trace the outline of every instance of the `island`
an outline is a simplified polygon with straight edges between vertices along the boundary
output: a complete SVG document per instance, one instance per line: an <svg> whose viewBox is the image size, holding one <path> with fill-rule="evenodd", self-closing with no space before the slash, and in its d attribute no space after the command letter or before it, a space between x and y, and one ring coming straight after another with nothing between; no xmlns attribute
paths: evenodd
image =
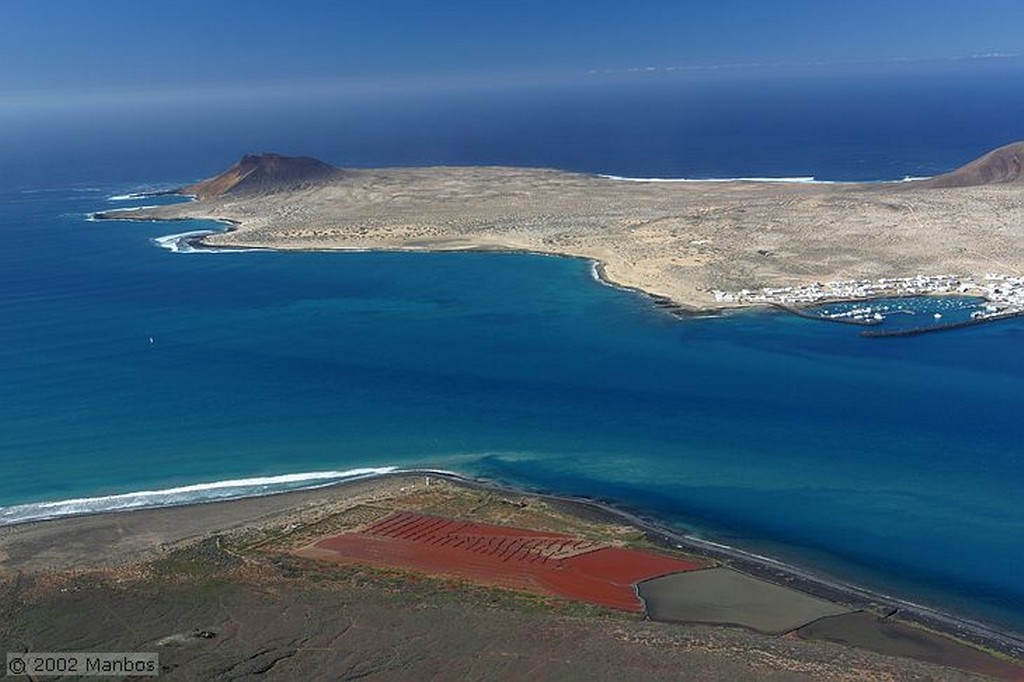
<svg viewBox="0 0 1024 682"><path fill-rule="evenodd" d="M679 312L706 312L746 306L801 306L828 301L928 294L956 294L982 297L988 304L975 315L985 321L1024 313L1024 141L994 150L954 172L928 179L870 183L751 180L724 181L633 179L541 169L486 167L340 169L314 159L273 154L248 155L222 174L177 190L195 198L194 202L100 213L96 217L146 220L213 219L230 225L226 231L194 238L204 247L336 250L505 250L579 257L594 261L596 274L608 283L641 291Z"/></svg>

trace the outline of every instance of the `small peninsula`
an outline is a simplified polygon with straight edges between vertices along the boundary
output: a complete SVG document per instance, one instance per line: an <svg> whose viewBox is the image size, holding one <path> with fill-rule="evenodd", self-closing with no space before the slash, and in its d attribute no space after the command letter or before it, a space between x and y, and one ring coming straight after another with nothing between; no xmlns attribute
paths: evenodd
<svg viewBox="0 0 1024 682"><path fill-rule="evenodd" d="M143 220L212 219L232 224L233 229L201 238L204 246L315 250L504 250L563 255L594 259L606 281L669 300L682 310L700 311L772 303L809 303L824 300L919 293L912 286L924 283L923 293L959 293L983 296L998 305L992 312L1003 314L1024 309L1020 278L1024 271L1024 141L995 150L953 172L924 180L870 183L759 181L641 180L541 169L498 167L456 167L340 169L314 159L267 154L246 156L224 173L178 190L197 199L189 203L101 213L96 217ZM945 288L930 290L931 277Z"/></svg>

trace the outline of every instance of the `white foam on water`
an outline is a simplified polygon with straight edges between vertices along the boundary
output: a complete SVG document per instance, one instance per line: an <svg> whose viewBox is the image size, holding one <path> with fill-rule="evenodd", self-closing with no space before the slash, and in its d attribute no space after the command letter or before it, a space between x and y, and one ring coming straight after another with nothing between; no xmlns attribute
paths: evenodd
<svg viewBox="0 0 1024 682"><path fill-rule="evenodd" d="M331 485L340 481L385 474L397 471L397 466L359 468L341 471L321 471L227 480L195 484L158 490L144 490L111 495L32 503L0 507L0 526L68 516L146 508L186 505L221 500L260 496L297 490L311 489Z"/></svg>
<svg viewBox="0 0 1024 682"><path fill-rule="evenodd" d="M113 195L106 197L106 201L113 202L130 201L155 197L169 195L167 196L175 195L175 191L173 187L167 186L153 186L147 189L140 189L136 191Z"/></svg>
<svg viewBox="0 0 1024 682"><path fill-rule="evenodd" d="M153 238L151 241L158 246L175 253L242 253L260 251L266 251L266 249L256 247L246 248L235 248L194 246L193 241L200 237L212 234L219 234L218 230L197 230L188 232L174 234Z"/></svg>
<svg viewBox="0 0 1024 682"><path fill-rule="evenodd" d="M145 206L140 206L121 208L117 209L118 212L122 212L141 211L139 210L158 208L161 206L157 205L143 205Z"/></svg>
<svg viewBox="0 0 1024 682"><path fill-rule="evenodd" d="M743 182L766 183L811 184L840 184L834 181L817 180L813 177L780 177L776 178L764 177L711 178L637 178L602 174L598 177L612 180L632 182L651 183L730 183Z"/></svg>
<svg viewBox="0 0 1024 682"><path fill-rule="evenodd" d="M209 249L198 249L191 245L191 240L203 236L216 233L212 230L198 230L152 238L153 243L160 247L175 253L191 253L211 250Z"/></svg>

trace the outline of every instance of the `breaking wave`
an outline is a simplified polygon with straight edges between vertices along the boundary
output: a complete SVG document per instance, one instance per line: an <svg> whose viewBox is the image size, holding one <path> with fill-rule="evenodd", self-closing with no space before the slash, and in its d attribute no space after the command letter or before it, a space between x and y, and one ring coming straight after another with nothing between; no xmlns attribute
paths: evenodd
<svg viewBox="0 0 1024 682"><path fill-rule="evenodd" d="M808 184L837 184L836 181L817 180L813 177L779 177L775 178L763 177L710 178L638 178L601 174L600 177L612 180L633 182L654 183L720 183L743 182L773 183Z"/></svg>
<svg viewBox="0 0 1024 682"><path fill-rule="evenodd" d="M906 176L897 180L847 181L819 180L812 176L782 177L746 177L724 178L638 178L604 174L598 176L610 180L645 183L736 183L740 182L755 183L813 184L820 185L843 184L883 184L909 182L913 182L930 179L931 176Z"/></svg>
<svg viewBox="0 0 1024 682"><path fill-rule="evenodd" d="M233 248L209 247L197 244L198 240L204 236L218 233L218 230L198 230L152 238L152 242L158 246L175 253L236 253L267 250L256 247L246 248Z"/></svg>
<svg viewBox="0 0 1024 682"><path fill-rule="evenodd" d="M193 244L198 238L215 233L213 230L198 230L152 238L152 242L160 247L176 253L189 253L207 251L211 251L211 249L198 248Z"/></svg>
<svg viewBox="0 0 1024 682"><path fill-rule="evenodd" d="M195 484L159 490L145 490L111 495L15 505L0 508L0 526L69 516L147 508L185 505L274 494L328 486L343 481L385 474L397 471L397 466L359 468L342 471L323 471L229 480Z"/></svg>
<svg viewBox="0 0 1024 682"><path fill-rule="evenodd" d="M152 193L146 192L141 192L137 193L131 193L111 196L107 198L107 201L115 202L122 201L127 201L147 198L153 195Z"/></svg>

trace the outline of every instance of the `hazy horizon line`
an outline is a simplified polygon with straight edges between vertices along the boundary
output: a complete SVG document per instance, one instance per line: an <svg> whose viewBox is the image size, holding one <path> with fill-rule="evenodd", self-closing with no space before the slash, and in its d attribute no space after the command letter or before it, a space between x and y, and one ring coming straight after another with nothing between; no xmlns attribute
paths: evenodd
<svg viewBox="0 0 1024 682"><path fill-rule="evenodd" d="M112 84L96 87L43 88L0 91L0 110L37 109L73 105L84 107L131 102L157 104L188 100L225 101L266 97L323 96L391 96L424 92L445 92L595 84L594 76L626 77L758 73L827 69L831 68L995 62L1022 59L1024 53L1006 52L989 52L977 54L936 57L895 57L872 59L741 62L721 62L700 64L633 66L549 71L491 72L452 74L362 76L326 76L297 79L284 76L252 81L171 83L141 86L137 84Z"/></svg>

